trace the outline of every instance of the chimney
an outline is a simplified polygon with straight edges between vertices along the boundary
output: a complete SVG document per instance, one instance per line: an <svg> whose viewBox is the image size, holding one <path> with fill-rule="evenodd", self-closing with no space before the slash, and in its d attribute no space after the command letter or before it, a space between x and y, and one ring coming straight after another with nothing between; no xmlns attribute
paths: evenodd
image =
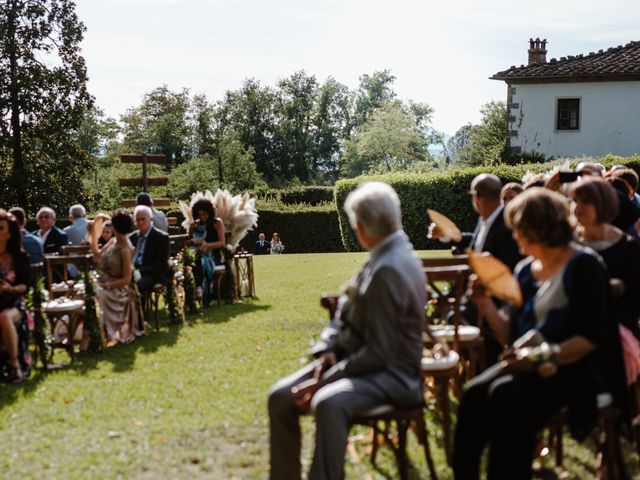
<svg viewBox="0 0 640 480"><path fill-rule="evenodd" d="M541 40L537 37L535 40L531 39L529 40L530 46L528 52L528 65L542 64L546 63L546 57L547 51L546 49L547 39Z"/></svg>

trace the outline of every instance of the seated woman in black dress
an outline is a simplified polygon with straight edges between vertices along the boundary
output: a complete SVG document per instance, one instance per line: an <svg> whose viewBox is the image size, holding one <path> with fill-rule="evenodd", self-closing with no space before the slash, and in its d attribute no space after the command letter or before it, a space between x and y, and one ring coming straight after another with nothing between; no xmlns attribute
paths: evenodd
<svg viewBox="0 0 640 480"><path fill-rule="evenodd" d="M224 226L222 220L216 216L214 206L207 199L203 199L196 202L192 207L192 214L195 221L190 225L189 232L191 238L190 243L195 246L199 255L199 261L195 263L194 274L197 284L205 303L211 298L211 294L210 290L212 285L214 267L221 264L221 250L225 245Z"/></svg>
<svg viewBox="0 0 640 480"><path fill-rule="evenodd" d="M26 293L30 274L28 257L22 249L22 239L20 228L14 218L5 211L0 209L0 331L2 344L8 355L9 361L9 367L8 380L15 383L23 379L23 373L19 360L17 324L25 319L20 309L22 297Z"/></svg>
<svg viewBox="0 0 640 480"><path fill-rule="evenodd" d="M557 366L549 360L537 365L527 358L520 359L506 352L502 361L471 380L459 406L453 465L456 479L479 479L479 463L484 447L490 445L488 479L530 479L537 432L563 407L569 406L569 422L574 434L586 434L595 418L597 393L606 389L617 399L624 399L624 371L615 322L610 322L610 291L607 273L600 260L586 250L572 242L573 229L568 218L568 203L562 195L535 186L515 198L506 208L505 219L526 258L519 263L514 274L521 287L523 301L522 306L509 312L497 310L492 300L480 286L472 285L472 298L503 345L509 345L530 330L535 329L551 344Z"/></svg>
<svg viewBox="0 0 640 480"><path fill-rule="evenodd" d="M619 285L614 304L614 317L637 337L640 338L640 330L638 323L640 316L640 276L637 269L640 264L640 242L610 223L618 215L618 196L612 186L601 178L586 178L582 181L576 183L572 190L571 195L574 202L574 214L578 223L578 235L581 243L597 251L607 266L610 277L621 281Z"/></svg>

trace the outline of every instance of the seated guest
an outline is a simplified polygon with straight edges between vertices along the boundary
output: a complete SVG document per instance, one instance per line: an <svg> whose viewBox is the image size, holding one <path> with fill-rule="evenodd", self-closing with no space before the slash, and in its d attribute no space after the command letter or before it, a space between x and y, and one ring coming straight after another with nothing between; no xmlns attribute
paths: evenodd
<svg viewBox="0 0 640 480"><path fill-rule="evenodd" d="M639 178L637 173L633 170L629 168L618 168L616 169L612 169L610 176L612 178L620 178L628 184L629 188L629 198L636 206L640 207L640 196L637 192L639 183Z"/></svg>
<svg viewBox="0 0 640 480"><path fill-rule="evenodd" d="M618 228L634 236L638 236L638 231L637 227L640 226L640 209L629 197L626 184L620 188L617 194L619 202L618 213L611 223ZM599 164L591 162L581 162L576 166L575 171L580 173L583 178L588 176L599 177L603 177L605 170L603 166Z"/></svg>
<svg viewBox="0 0 640 480"><path fill-rule="evenodd" d="M140 331L138 300L135 289L132 284L132 263L133 247L128 236L132 232L133 222L130 214L122 209L115 212L111 220L111 224L114 232L115 240L108 242L103 248L99 247L98 238L94 231L90 232L91 249L97 268L100 273L99 284L102 288L98 290L97 296L100 308L100 321L106 332L107 342L109 346L119 343L130 343Z"/></svg>
<svg viewBox="0 0 640 480"><path fill-rule="evenodd" d="M458 253L463 253L464 248L471 248L479 252L489 252L508 266L512 270L521 257L511 231L505 224L503 216L504 207L500 199L502 185L500 179L494 175L486 174L480 174L472 180L470 192L473 209L480 215L475 231L471 233L463 233L463 239L455 245ZM439 238L440 234L433 223L429 228L430 238Z"/></svg>
<svg viewBox="0 0 640 480"><path fill-rule="evenodd" d="M195 221L189 227L189 233L191 237L190 243L195 246L199 255L199 260L196 264L194 270L194 275L200 292L207 293L203 297L205 305L209 302L212 294L211 290L213 286L214 266L222 264L221 250L225 245L224 225L221 219L216 216L215 208L210 201L203 199L196 202L192 207L192 214Z"/></svg>
<svg viewBox="0 0 640 480"><path fill-rule="evenodd" d="M279 254L283 253L284 247L281 241L280 237L278 233L274 233L271 240L269 250L270 254Z"/></svg>
<svg viewBox="0 0 640 480"><path fill-rule="evenodd" d="M500 198L504 207L506 207L509 202L518 195L524 191L524 187L520 184L515 182L511 182L504 185L501 190L500 194Z"/></svg>
<svg viewBox="0 0 640 480"><path fill-rule="evenodd" d="M111 221L105 221L105 222L103 226L103 230L98 242L99 247L101 247L108 243L111 238L113 238L114 234Z"/></svg>
<svg viewBox="0 0 640 480"><path fill-rule="evenodd" d="M61 247L68 244L68 238L65 232L56 226L55 227L56 217L55 211L48 207L43 207L37 212L36 219L39 229L33 232L41 241L43 244L43 250L45 254L54 253L59 253Z"/></svg>
<svg viewBox="0 0 640 480"><path fill-rule="evenodd" d="M301 479L300 451L301 447L300 414L312 410L316 424L316 442L309 480L341 479L350 420L384 403L409 408L421 404L423 393L421 383L422 330L425 319L426 281L422 266L402 228L399 197L388 184L374 182L365 184L349 194L344 207L361 246L370 253L369 260L349 284L340 299L334 319L321 335L321 341L312 349L317 359L290 376L280 380L270 391L268 405L270 420L270 479Z"/></svg>
<svg viewBox="0 0 640 480"><path fill-rule="evenodd" d="M148 207L151 209L152 213L153 226L163 232L168 233L169 229L168 221L165 214L161 211L154 208L153 200L150 194L146 192L140 192L136 197L136 205L143 205Z"/></svg>
<svg viewBox="0 0 640 480"><path fill-rule="evenodd" d="M72 224L64 228L64 232L66 233L68 240L71 245L79 245L84 242L87 232L87 223L85 207L79 204L77 204L70 207L69 212L69 219Z"/></svg>
<svg viewBox="0 0 640 480"><path fill-rule="evenodd" d="M541 188L532 188L515 198L507 207L505 216L523 253L530 256L519 263L514 274L520 286L523 298L522 306L512 310L511 315L498 311L493 301L476 282L472 282L472 298L503 344L510 344L531 330L537 331L550 345L548 356L518 358L513 351L505 353L502 361L470 381L459 406L455 436L453 467L456 479L479 479L479 464L485 445L490 445L488 479L530 479L537 433L562 407L568 407L570 428L575 435L586 436L596 419L596 394L606 389L613 395L615 403L619 406L625 402L624 371L616 322L611 320L611 296L606 268L596 256L572 242L573 229L568 216L568 205L563 195Z"/></svg>
<svg viewBox="0 0 640 480"><path fill-rule="evenodd" d="M134 209L134 219L137 230L130 235L131 242L135 248L133 256L134 274L143 301L147 293L156 284L166 282L169 271L169 235L152 226L152 211L148 206L140 205Z"/></svg>
<svg viewBox="0 0 640 480"><path fill-rule="evenodd" d="M640 264L640 243L610 223L616 216L618 211L618 196L610 184L598 177L574 183L571 193L574 203L574 214L579 225L578 232L580 241L598 252L607 266L611 278L620 279L623 284L614 304L614 318L621 323L635 335L640 338L640 329L638 323L640 316L640 277L637 272Z"/></svg>
<svg viewBox="0 0 640 480"><path fill-rule="evenodd" d="M39 238L26 230L27 218L25 211L20 207L14 207L9 211L13 216L21 229L23 247L29 258L31 264L42 263L44 254L43 251L43 245Z"/></svg>
<svg viewBox="0 0 640 480"><path fill-rule="evenodd" d="M15 219L4 210L0 210L0 333L2 344L9 357L9 370L8 381L15 383L21 381L24 375L19 356L19 343L17 325L25 319L21 309L22 297L26 294L30 274L28 257L22 249L22 237L18 223Z"/></svg>
<svg viewBox="0 0 640 480"><path fill-rule="evenodd" d="M265 240L265 236L264 232L259 234L259 239L256 243L255 248L255 254L258 255L269 254L270 252L270 243Z"/></svg>

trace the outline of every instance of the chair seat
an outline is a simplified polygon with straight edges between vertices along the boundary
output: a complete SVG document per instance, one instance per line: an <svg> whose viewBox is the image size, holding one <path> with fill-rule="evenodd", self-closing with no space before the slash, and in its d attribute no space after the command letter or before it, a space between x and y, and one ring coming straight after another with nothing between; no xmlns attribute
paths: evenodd
<svg viewBox="0 0 640 480"><path fill-rule="evenodd" d="M84 301L78 299L72 300L65 298L61 299L57 299L50 301L42 303L43 310L47 313L58 313L71 312L82 309L84 306Z"/></svg>
<svg viewBox="0 0 640 480"><path fill-rule="evenodd" d="M421 361L422 373L436 372L448 370L454 368L458 365L460 358L458 353L452 350L445 356L435 358L428 356L424 356Z"/></svg>
<svg viewBox="0 0 640 480"><path fill-rule="evenodd" d="M158 292L158 293L163 291L165 287L164 284L160 283L158 283L153 286L153 291Z"/></svg>
<svg viewBox="0 0 640 480"><path fill-rule="evenodd" d="M436 340L450 342L454 341L455 331L455 327L452 325L446 325L442 326L438 325L436 326L431 326L431 330ZM460 325L458 328L458 336L460 341L465 342L476 340L481 337L481 332L478 327L467 325Z"/></svg>
<svg viewBox="0 0 640 480"><path fill-rule="evenodd" d="M214 272L225 272L226 270L226 269L225 265L217 265L215 266L214 267Z"/></svg>

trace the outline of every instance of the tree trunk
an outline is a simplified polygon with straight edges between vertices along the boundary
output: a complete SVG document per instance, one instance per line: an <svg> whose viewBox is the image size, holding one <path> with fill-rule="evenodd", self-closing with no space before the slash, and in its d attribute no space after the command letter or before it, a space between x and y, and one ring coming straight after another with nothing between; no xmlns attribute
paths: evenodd
<svg viewBox="0 0 640 480"><path fill-rule="evenodd" d="M10 91L11 113L11 132L13 163L11 178L11 185L15 190L17 204L27 208L27 196L25 180L26 178L22 148L19 95L19 88L17 76L17 51L16 38L17 6L14 0L9 11L9 17L7 33L7 40L10 68L10 83L9 87Z"/></svg>

